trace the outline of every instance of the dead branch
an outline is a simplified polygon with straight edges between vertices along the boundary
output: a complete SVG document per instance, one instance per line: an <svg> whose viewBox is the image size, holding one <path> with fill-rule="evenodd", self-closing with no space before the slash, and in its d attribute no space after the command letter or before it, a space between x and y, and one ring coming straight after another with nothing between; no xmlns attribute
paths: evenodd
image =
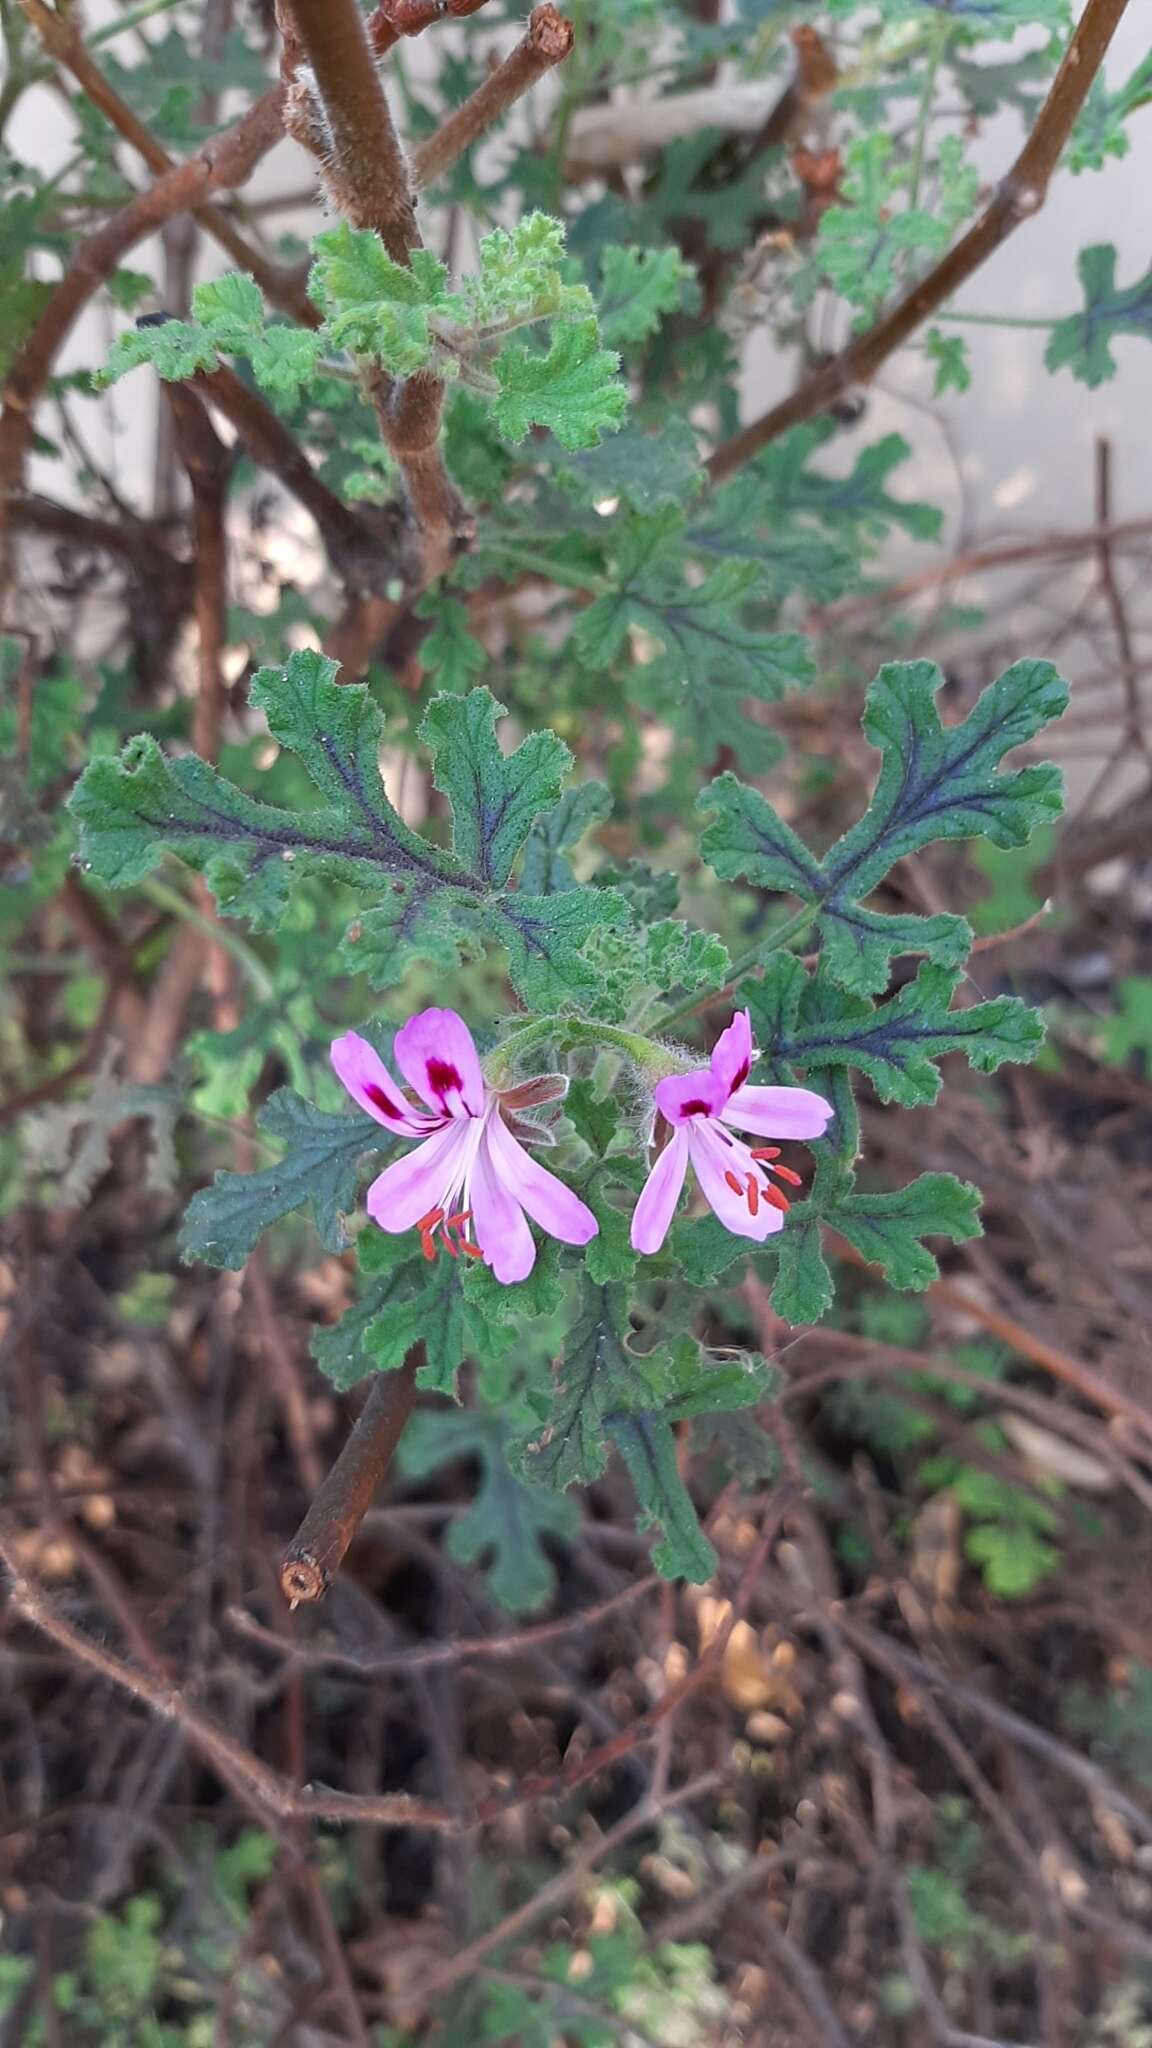
<svg viewBox="0 0 1152 2048"><path fill-rule="evenodd" d="M182 1692L125 1662L68 1622L24 1574L9 1542L0 1537L0 1558L10 1578L10 1603L15 1612L89 1670L124 1691L179 1728L203 1761L246 1802L254 1802L267 1816L282 1820L354 1819L378 1826L424 1826L438 1830L453 1830L460 1826L455 1816L405 1793L360 1797L305 1786L299 1790L270 1769L217 1724L188 1703Z"/></svg>
<svg viewBox="0 0 1152 2048"><path fill-rule="evenodd" d="M573 1615L492 1636L460 1638L360 1658L338 1650L305 1645L262 1626L242 1609L231 1609L225 1617L238 1632L289 1661L311 1669L337 1671L369 1680L387 1674L420 1671L494 1657L516 1656L552 1641L585 1632L665 1582L651 1573L600 1602Z"/></svg>
<svg viewBox="0 0 1152 2048"><path fill-rule="evenodd" d="M416 1347L398 1371L378 1374L373 1381L365 1406L343 1449L284 1556L280 1574L281 1588L290 1605L321 1601L389 1467L415 1402L417 1369L422 1361L422 1347Z"/></svg>

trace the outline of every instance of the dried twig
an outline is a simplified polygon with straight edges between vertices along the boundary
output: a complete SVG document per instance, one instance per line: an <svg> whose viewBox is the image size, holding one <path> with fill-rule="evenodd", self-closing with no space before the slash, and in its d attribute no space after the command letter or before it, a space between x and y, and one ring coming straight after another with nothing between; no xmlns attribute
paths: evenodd
<svg viewBox="0 0 1152 2048"><path fill-rule="evenodd" d="M313 1669L337 1671L369 1680L387 1674L421 1671L482 1659L515 1656L549 1642L587 1631L665 1582L651 1573L595 1605L551 1621L491 1636L460 1638L362 1657L333 1649L302 1644L262 1626L242 1609L230 1609L225 1619L242 1634L293 1663Z"/></svg>
<svg viewBox="0 0 1152 2048"><path fill-rule="evenodd" d="M388 1468L415 1403L416 1373L423 1354L417 1346L399 1370L375 1376L363 1410L340 1455L322 1486L284 1557L280 1573L281 1589L291 1606L322 1600Z"/></svg>
<svg viewBox="0 0 1152 2048"><path fill-rule="evenodd" d="M200 1757L247 1803L254 1802L265 1815L283 1820L353 1819L378 1826L425 1826L438 1830L454 1830L459 1824L454 1815L404 1793L357 1797L306 1786L298 1789L272 1771L211 1719L189 1704L181 1691L126 1663L68 1622L25 1575L9 1544L0 1538L0 1559L9 1575L12 1609L81 1664L179 1726Z"/></svg>
<svg viewBox="0 0 1152 2048"><path fill-rule="evenodd" d="M1073 1389L1096 1408L1132 1423L1146 1441L1152 1438L1152 1412L1089 1367L1036 1336L1027 1327L950 1280L942 1278L932 1282L927 1291L927 1300L938 1302L971 1316L987 1331ZM837 1256L854 1265L867 1266L870 1262L845 1240L830 1234L830 1247Z"/></svg>
<svg viewBox="0 0 1152 2048"><path fill-rule="evenodd" d="M218 410L235 429L252 460L276 477L314 519L332 566L350 589L382 591L397 574L397 552L369 515L345 504L316 474L296 439L267 402L225 364L212 372L200 372L187 380L188 387Z"/></svg>
<svg viewBox="0 0 1152 2048"><path fill-rule="evenodd" d="M441 1997L455 1985L465 1980L488 1955L522 1933L542 1915L555 1913L581 1886L592 1870L633 1835L654 1824L666 1814L688 1804L716 1787L722 1780L722 1773L711 1771L670 1792L658 1803L646 1792L627 1814L560 1873L512 1913L430 1973L420 1986L421 2006Z"/></svg>
<svg viewBox="0 0 1152 2048"><path fill-rule="evenodd" d="M1016 229L1039 210L1071 130L1127 6L1129 0L1089 0L1029 138L980 219L889 314L803 380L796 392L716 448L706 467L714 484L725 480L784 433L821 412L851 386L869 381L880 367L940 305L944 304Z"/></svg>

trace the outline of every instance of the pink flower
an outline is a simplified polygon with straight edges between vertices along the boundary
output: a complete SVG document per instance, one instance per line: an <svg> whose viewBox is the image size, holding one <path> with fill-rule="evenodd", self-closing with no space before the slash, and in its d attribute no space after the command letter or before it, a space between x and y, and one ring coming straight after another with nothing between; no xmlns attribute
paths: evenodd
<svg viewBox="0 0 1152 2048"><path fill-rule="evenodd" d="M710 1208L730 1232L759 1242L781 1228L790 1203L767 1177L769 1173L797 1186L800 1178L789 1169L768 1163L778 1158L778 1146L747 1147L727 1126L770 1137L808 1139L821 1135L835 1112L819 1094L797 1086L746 1086L753 1055L749 1012L737 1013L714 1047L709 1068L662 1079L654 1088L656 1142L660 1148L633 1215L630 1239L635 1250L651 1255L661 1248L670 1226L690 1162Z"/></svg>
<svg viewBox="0 0 1152 2048"><path fill-rule="evenodd" d="M428 1108L416 1107L393 1081L381 1058L361 1036L349 1031L331 1044L332 1067L354 1100L392 1134L419 1141L415 1150L387 1167L367 1190L367 1210L379 1227L394 1234L417 1228L426 1259L434 1260L439 1243L454 1259L462 1253L486 1260L501 1283L522 1281L533 1268L537 1250L524 1212L553 1237L581 1246L597 1235L599 1224L590 1209L565 1185L527 1153L509 1124L516 1111L559 1096L564 1085L561 1077L543 1077L500 1095L486 1085L471 1034L457 1012L430 1007L409 1020L396 1035L393 1055L409 1088ZM530 1136L534 1127L517 1120L514 1128Z"/></svg>

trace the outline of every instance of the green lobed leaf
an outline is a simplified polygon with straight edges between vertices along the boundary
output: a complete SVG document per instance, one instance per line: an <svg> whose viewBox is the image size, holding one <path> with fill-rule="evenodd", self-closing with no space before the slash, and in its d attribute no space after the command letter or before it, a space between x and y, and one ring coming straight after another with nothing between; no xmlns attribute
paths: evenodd
<svg viewBox="0 0 1152 2048"><path fill-rule="evenodd" d="M570 788L549 811L535 822L527 838L520 877L522 888L536 895L548 895L577 887L576 879L567 856L588 831L606 820L612 809L611 793L602 782L589 780Z"/></svg>
<svg viewBox="0 0 1152 2048"><path fill-rule="evenodd" d="M639 1409L653 1404L653 1385L648 1373L652 1362L638 1358L629 1347L628 1301L622 1287L594 1283L584 1278L561 1358L557 1363L551 1411L542 1433L531 1443L522 1444L517 1455L518 1468L529 1478L559 1490L590 1482L602 1474L607 1461L606 1417L622 1409Z"/></svg>
<svg viewBox="0 0 1152 2048"><path fill-rule="evenodd" d="M344 965L382 987L396 981L415 958L449 969L489 940L504 947L515 986L526 1003L544 1009L582 1001L595 991L596 976L581 948L595 930L627 921L629 906L620 891L574 886L549 896L505 885L537 815L559 802L569 751L547 730L534 734L505 757L494 729L502 710L485 689L433 699L421 730L434 755L436 781L454 803L453 852L434 845L404 824L385 794L379 771L384 722L367 689L335 683L336 664L302 650L282 669L261 669L253 684L251 701L265 711L273 737L298 756L323 802L293 813L253 798L192 755L169 761L149 735L131 741L119 760L103 756L90 763L69 804L81 827L81 857L100 880L114 887L130 887L171 850L206 876L222 909L267 930L281 923L297 881L315 876L348 884L365 894L372 906L351 922L339 949Z"/></svg>
<svg viewBox="0 0 1152 2048"><path fill-rule="evenodd" d="M492 410L501 432L512 442L520 442L535 425L548 427L564 447L571 450L595 446L604 432L619 428L628 405L627 389L617 376L619 357L615 352L601 348L596 320L588 319L558 328L547 352L533 352L519 346L506 346L492 366L500 390Z"/></svg>
<svg viewBox="0 0 1152 2048"><path fill-rule="evenodd" d="M528 1006L544 1012L589 1003L599 991L597 969L583 950L594 933L623 924L630 917L627 902L618 890L579 887L548 896L533 896L519 890L507 892L486 907L484 930L506 949L511 978Z"/></svg>
<svg viewBox="0 0 1152 2048"><path fill-rule="evenodd" d="M720 986L726 981L731 961L727 949L714 934L695 929L680 920L670 919L649 923L639 931L605 927L593 935L585 950L600 979L600 990L591 1003L592 1013L612 1022L638 1015L645 994L687 992Z"/></svg>
<svg viewBox="0 0 1152 2048"><path fill-rule="evenodd" d="M979 184L978 170L963 161L963 142L955 134L944 137L939 151L937 204L931 209L899 203L907 191L911 167L905 160L892 160L893 140L879 130L850 142L844 152L845 172L839 187L841 201L822 212L814 255L824 275L848 301L872 319L895 289L944 254L958 226L975 205Z"/></svg>
<svg viewBox="0 0 1152 2048"><path fill-rule="evenodd" d="M697 1584L708 1581L716 1567L716 1552L701 1529L693 1503L678 1469L676 1437L669 1422L662 1415L634 1411L615 1414L606 1419L609 1438L627 1467L641 1510L640 1527L657 1527L662 1535L652 1552L652 1562L663 1575Z"/></svg>
<svg viewBox="0 0 1152 2048"><path fill-rule="evenodd" d="M1080 251L1078 267L1085 297L1084 310L1054 323L1044 359L1049 371L1065 367L1092 389L1112 378L1117 370L1111 344L1121 335L1152 339L1152 267L1132 285L1122 289L1116 282L1117 251L1113 245L1097 245Z"/></svg>
<svg viewBox="0 0 1152 2048"><path fill-rule="evenodd" d="M446 1543L450 1555L467 1566L488 1558L484 1573L492 1596L513 1614L531 1613L548 1603L555 1591L556 1571L543 1545L545 1538L570 1539L576 1532L579 1517L575 1505L549 1490L525 1484L510 1468L506 1447L512 1431L500 1417L469 1411L425 1411L413 1416L402 1438L398 1458L401 1469L412 1477L425 1477L447 1462L465 1457L477 1459L481 1471L474 1503L451 1522Z"/></svg>
<svg viewBox="0 0 1152 2048"><path fill-rule="evenodd" d="M413 250L408 266L395 262L387 253L378 235L369 229L355 229L343 220L337 228L315 237L310 290L325 313L325 330L330 344L373 358L395 374L408 375L431 362L435 348L429 319L434 312L451 316L459 310L459 301L450 293L448 274L443 264L427 250Z"/></svg>
<svg viewBox="0 0 1152 2048"><path fill-rule="evenodd" d="M672 1422L756 1403L766 1393L770 1373L762 1360L741 1358L712 1362L692 1337L682 1336L641 1355L631 1348L626 1290L621 1286L596 1282L585 1272L561 1359L556 1364L551 1411L540 1435L513 1447L513 1463L529 1479L559 1489L591 1482L603 1473L610 1448L617 1449L632 1478L641 1512L641 1526L658 1526L663 1534L652 1555L659 1571L701 1582L715 1567L715 1554L702 1533L678 1468Z"/></svg>
<svg viewBox="0 0 1152 2048"><path fill-rule="evenodd" d="M538 210L526 214L510 231L499 227L489 231L479 240L479 273L462 281L461 292L468 322L483 333L543 318L584 321L593 311L592 297L586 286L564 282L565 230L562 220Z"/></svg>
<svg viewBox="0 0 1152 2048"><path fill-rule="evenodd" d="M138 327L118 336L102 369L93 376L93 383L98 390L105 389L137 367L149 365L166 381L182 381L201 371L214 371L218 366L217 349L207 331L197 324L167 318L161 323Z"/></svg>
<svg viewBox="0 0 1152 2048"><path fill-rule="evenodd" d="M763 576L757 562L724 560L697 586L685 581L683 559L687 543L682 512L672 507L654 517L620 522L616 528L616 588L584 610L574 629L571 644L590 668L606 668L616 660L631 630L657 639L663 652L632 667L631 688L640 701L649 703L690 738L704 759L724 743L739 747L742 757L763 764L779 751L774 736L751 724L744 711L746 697L772 702L790 686L809 681L814 673L810 644L801 634L764 631L745 622L746 606L765 595Z"/></svg>
<svg viewBox="0 0 1152 2048"><path fill-rule="evenodd" d="M655 332L667 315L699 302L699 291L694 270L673 247L655 248L607 244L601 252L601 283L597 309L602 337L612 348L642 342Z"/></svg>
<svg viewBox="0 0 1152 2048"><path fill-rule="evenodd" d="M936 1101L942 1081L935 1063L950 1052L962 1052L976 1071L991 1074L1004 1062L1033 1059L1044 1041L1044 1025L1039 1013L1014 996L1002 995L965 1008L950 1008L960 974L926 962L914 978L886 1002L876 1005L832 983L826 972L809 979L798 959L777 953L768 960L763 981L746 983L740 994L750 1009L762 1059L777 1066L781 1061L810 1073L844 1066L866 1073L881 1100L911 1106Z"/></svg>
<svg viewBox="0 0 1152 2048"><path fill-rule="evenodd" d="M682 506L701 486L705 477L700 465L695 432L687 420L672 417L653 433L624 429L595 447L570 453L553 441L537 452L560 473L561 478L585 505L598 505L608 498L620 497L639 514L653 514L669 506Z"/></svg>
<svg viewBox="0 0 1152 2048"><path fill-rule="evenodd" d="M447 692L464 693L471 687L474 676L488 666L489 657L483 645L471 632L467 609L460 601L443 591L426 592L415 607L417 616L430 622L430 630L420 642L419 657L422 666L440 688Z"/></svg>
<svg viewBox="0 0 1152 2048"><path fill-rule="evenodd" d="M879 1266L892 1287L917 1291L925 1290L938 1275L937 1261L920 1240L929 1235L946 1237L951 1243L959 1243L981 1235L979 1190L947 1173L925 1173L896 1192L862 1191L841 1198L824 1218L870 1262Z"/></svg>
<svg viewBox="0 0 1152 2048"><path fill-rule="evenodd" d="M822 421L796 428L767 450L749 473L759 482L762 492L761 519L777 526L788 524L792 517L812 517L834 530L884 539L895 525L921 541L939 538L943 515L937 508L896 498L887 490L889 475L912 454L908 442L894 433L860 451L848 476L834 477L810 467L811 457L836 435L836 422Z"/></svg>
<svg viewBox="0 0 1152 2048"><path fill-rule="evenodd" d="M775 600L796 589L820 603L831 602L860 583L860 571L857 550L831 540L794 517L784 522L774 517L760 477L745 472L709 498L702 516L692 516L685 538L694 553L753 562L759 569L763 594Z"/></svg>
<svg viewBox="0 0 1152 2048"><path fill-rule="evenodd" d="M274 1223L297 1208L309 1209L326 1250L339 1253L349 1243L342 1218L356 1206L360 1160L370 1151L384 1156L393 1148L386 1132L361 1115L333 1115L322 1111L288 1088L274 1093L257 1118L259 1128L285 1145L284 1155L275 1165L250 1174L223 1172L191 1199L179 1241L183 1258L238 1271L263 1233Z"/></svg>
<svg viewBox="0 0 1152 2048"><path fill-rule="evenodd" d="M1029 739L1067 706L1067 687L1048 661L1019 661L984 691L966 720L945 729L934 702L944 679L934 663L887 664L868 691L863 724L866 735L883 753L881 771L867 812L818 863L760 793L726 773L701 794L700 807L715 814L702 835L701 850L722 879L744 878L766 889L789 891L811 905L829 971L846 987L866 994L886 987L892 955L921 950L939 965L955 965L965 957L972 936L965 920L951 915L892 917L860 907L898 859L936 840L984 836L998 846L1021 846L1036 828L1061 814L1063 782L1058 768L1040 763L1004 775L997 769L1003 754Z"/></svg>
<svg viewBox="0 0 1152 2048"><path fill-rule="evenodd" d="M1102 168L1109 157L1122 158L1128 154L1130 146L1125 124L1129 115L1152 101L1152 54L1152 50L1138 64L1124 85L1114 92L1108 90L1102 72L1095 77L1065 153L1064 162L1073 173Z"/></svg>
<svg viewBox="0 0 1152 2048"><path fill-rule="evenodd" d="M573 758L566 745L547 729L529 735L511 755L504 756L496 736L496 720L504 710L482 686L461 697L442 695L432 699L418 734L434 754L436 787L451 800L453 814L453 851L462 869L478 878L485 889L502 889L538 813L558 801Z"/></svg>
<svg viewBox="0 0 1152 2048"><path fill-rule="evenodd" d="M970 388L972 379L966 342L959 336L946 336L937 328L932 328L924 336L924 350L935 371L934 394L939 397L951 389L963 393Z"/></svg>

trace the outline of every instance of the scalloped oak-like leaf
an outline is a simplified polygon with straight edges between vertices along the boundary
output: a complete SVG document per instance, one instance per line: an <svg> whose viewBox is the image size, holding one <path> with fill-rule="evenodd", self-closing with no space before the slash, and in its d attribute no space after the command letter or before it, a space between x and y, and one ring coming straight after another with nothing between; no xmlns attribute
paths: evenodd
<svg viewBox="0 0 1152 2048"><path fill-rule="evenodd" d="M922 1241L925 1236L941 1236L956 1244L980 1235L979 1190L947 1173L925 1173L898 1191L851 1190L822 1206L816 1200L802 1205L788 1218L788 1226L775 1241L777 1266L771 1301L777 1313L793 1324L819 1321L831 1305L835 1291L822 1244L822 1224L834 1229L871 1263L880 1267L891 1286L916 1291L925 1290L938 1275L938 1263Z"/></svg>
<svg viewBox="0 0 1152 2048"><path fill-rule="evenodd" d="M336 1253L349 1244L342 1218L355 1207L359 1181L359 1163L369 1151L384 1156L394 1148L387 1134L362 1115L334 1115L322 1111L290 1089L280 1089L269 1100L256 1119L261 1130L286 1145L282 1158L274 1165L251 1174L224 1172L193 1197L185 1216L180 1242L183 1258L239 1271L262 1235L274 1223L297 1208L308 1207L326 1250Z"/></svg>
<svg viewBox="0 0 1152 2048"><path fill-rule="evenodd" d="M795 957L777 953L768 961L762 981L746 983L740 994L750 1009L762 1060L777 1073L782 1065L802 1068L812 1078L822 1069L854 1068L868 1076L882 1101L911 1106L935 1101L942 1081L935 1063L951 1052L962 1052L976 1071L990 1073L1006 1062L1034 1059L1044 1041L1044 1023L1038 1012L1014 996L1002 995L965 1008L950 1007L960 974L923 962L915 978L886 1002L875 1004L836 986L823 966L811 977Z"/></svg>
<svg viewBox="0 0 1152 2048"><path fill-rule="evenodd" d="M1050 662L1029 660L1016 663L984 691L966 720L945 728L934 702L944 680L935 663L889 663L869 689L863 723L865 734L883 754L877 786L865 816L817 862L761 793L726 773L701 794L700 807L714 815L702 834L702 852L722 879L744 879L766 889L789 891L810 905L828 969L845 987L867 995L886 987L892 955L920 950L939 966L955 966L965 957L972 937L965 919L951 915L893 917L861 906L897 861L935 840L984 836L1000 847L1019 845L1062 810L1061 771L1043 763L1004 773L998 768L1003 755L1031 738L1067 706L1067 687Z"/></svg>
<svg viewBox="0 0 1152 2048"><path fill-rule="evenodd" d="M387 798L379 771L384 719L366 688L337 684L335 663L302 650L281 669L262 668L253 682L252 702L265 713L272 735L300 758L321 802L293 813L250 796L193 755L169 760L149 735L130 741L119 759L100 757L89 764L70 801L81 830L81 857L98 879L115 888L136 884L170 851L204 874L222 909L268 931L281 923L297 881L309 876L349 884L370 906L350 923L339 950L344 966L388 987L417 959L448 969L492 940L506 949L511 977L526 1003L545 1009L580 1000L595 987L595 973L580 950L593 930L629 919L628 902L618 891L573 885L552 897L509 885L534 821L562 803L562 783L572 757L555 735L539 731L505 756L495 730L503 709L485 689L434 698L422 726L438 784L453 804L453 849L447 850L408 827Z"/></svg>
<svg viewBox="0 0 1152 2048"><path fill-rule="evenodd" d="M513 1614L531 1613L547 1603L555 1589L556 1571L543 1545L544 1538L561 1539L574 1537L579 1519L576 1505L546 1488L528 1484L513 1471L506 1452L512 1426L499 1416L466 1410L432 1410L414 1415L404 1434L397 1459L403 1471L414 1477L425 1477L449 1461L470 1458L479 1462L480 1480L472 1505L450 1522L446 1548L463 1565L489 1560L483 1567L492 1596Z"/></svg>

